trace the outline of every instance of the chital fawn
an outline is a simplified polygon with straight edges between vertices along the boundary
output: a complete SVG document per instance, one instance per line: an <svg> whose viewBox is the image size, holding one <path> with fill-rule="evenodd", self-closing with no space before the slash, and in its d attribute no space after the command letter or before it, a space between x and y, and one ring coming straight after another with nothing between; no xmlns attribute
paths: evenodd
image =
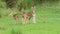
<svg viewBox="0 0 60 34"><path fill-rule="evenodd" d="M29 20L32 19L34 24L35 22L36 24L35 15L36 17L35 12L35 7L33 5L32 10L33 11L28 12L27 15Z"/></svg>
<svg viewBox="0 0 60 34"><path fill-rule="evenodd" d="M18 20L19 18L18 14L9 13L9 15L13 17L16 22L16 24L18 24Z"/></svg>
<svg viewBox="0 0 60 34"><path fill-rule="evenodd" d="M26 24L27 23L27 19L28 17L26 13L22 7L21 13L22 11L22 24Z"/></svg>
<svg viewBox="0 0 60 34"><path fill-rule="evenodd" d="M34 24L35 22L36 24L35 17L35 9L34 11L35 7L32 7L32 11L27 13L24 11L24 9L21 10L22 14L22 24L26 24L28 22L26 21L32 19Z"/></svg>

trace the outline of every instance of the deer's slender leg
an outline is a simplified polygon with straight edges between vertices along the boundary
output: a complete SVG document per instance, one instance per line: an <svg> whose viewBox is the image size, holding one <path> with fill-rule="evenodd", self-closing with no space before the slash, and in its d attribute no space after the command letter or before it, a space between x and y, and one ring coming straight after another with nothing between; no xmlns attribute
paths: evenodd
<svg viewBox="0 0 60 34"><path fill-rule="evenodd" d="M26 23L26 19L24 18L22 18L22 24L25 24Z"/></svg>
<svg viewBox="0 0 60 34"><path fill-rule="evenodd" d="M16 24L18 24L18 18L16 18Z"/></svg>
<svg viewBox="0 0 60 34"><path fill-rule="evenodd" d="M37 15L33 14L33 18L32 16L33 23L36 23L36 19L35 16Z"/></svg>

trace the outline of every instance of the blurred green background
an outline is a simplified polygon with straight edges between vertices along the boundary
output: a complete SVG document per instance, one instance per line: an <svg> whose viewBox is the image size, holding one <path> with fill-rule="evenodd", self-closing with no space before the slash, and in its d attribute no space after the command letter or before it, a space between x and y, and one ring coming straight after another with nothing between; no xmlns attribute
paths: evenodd
<svg viewBox="0 0 60 34"><path fill-rule="evenodd" d="M60 0L0 0L0 34L60 34ZM21 13L19 9L22 7L24 7L26 12L28 12L32 10L30 8L33 3L34 3L35 7L36 6L35 10L36 14L36 22L34 25L31 19L28 23L29 24L23 25L21 24L22 22L21 18L22 19ZM15 21L13 18L14 17L9 16L9 12L11 12L19 14L19 23L17 26ZM12 6L10 8L10 2ZM20 4L21 3L23 4Z"/></svg>

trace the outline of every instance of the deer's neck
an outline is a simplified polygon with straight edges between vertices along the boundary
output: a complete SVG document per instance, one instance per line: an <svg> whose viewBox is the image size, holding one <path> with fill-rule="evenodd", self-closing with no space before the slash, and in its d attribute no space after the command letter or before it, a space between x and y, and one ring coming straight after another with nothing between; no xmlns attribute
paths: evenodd
<svg viewBox="0 0 60 34"><path fill-rule="evenodd" d="M35 13L35 10L33 10L33 13Z"/></svg>

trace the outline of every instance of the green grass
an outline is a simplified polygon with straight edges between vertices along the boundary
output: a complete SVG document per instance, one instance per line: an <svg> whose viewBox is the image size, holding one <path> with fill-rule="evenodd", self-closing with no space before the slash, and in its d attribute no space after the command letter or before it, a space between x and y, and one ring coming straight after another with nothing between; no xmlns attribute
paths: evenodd
<svg viewBox="0 0 60 34"><path fill-rule="evenodd" d="M18 13L20 12L16 12L20 15L19 18L20 16L19 20L19 24L17 26L15 20L14 21L13 17L6 15L9 13L7 12L11 10L8 9L3 9L5 10L1 9L0 10L0 11L4 11L0 13L3 15L1 19L0 17L0 34L12 34L14 32L16 34L18 32L21 34L60 34L60 8L56 8L54 7L50 8L46 7L48 8L40 7L41 8L37 7L36 10L36 24L33 24L32 19L29 23L28 21L28 24L24 25L20 24L22 23L21 18L22 18L20 14ZM13 10L11 11L15 11L15 12L17 11ZM30 10L25 10L28 11Z"/></svg>

